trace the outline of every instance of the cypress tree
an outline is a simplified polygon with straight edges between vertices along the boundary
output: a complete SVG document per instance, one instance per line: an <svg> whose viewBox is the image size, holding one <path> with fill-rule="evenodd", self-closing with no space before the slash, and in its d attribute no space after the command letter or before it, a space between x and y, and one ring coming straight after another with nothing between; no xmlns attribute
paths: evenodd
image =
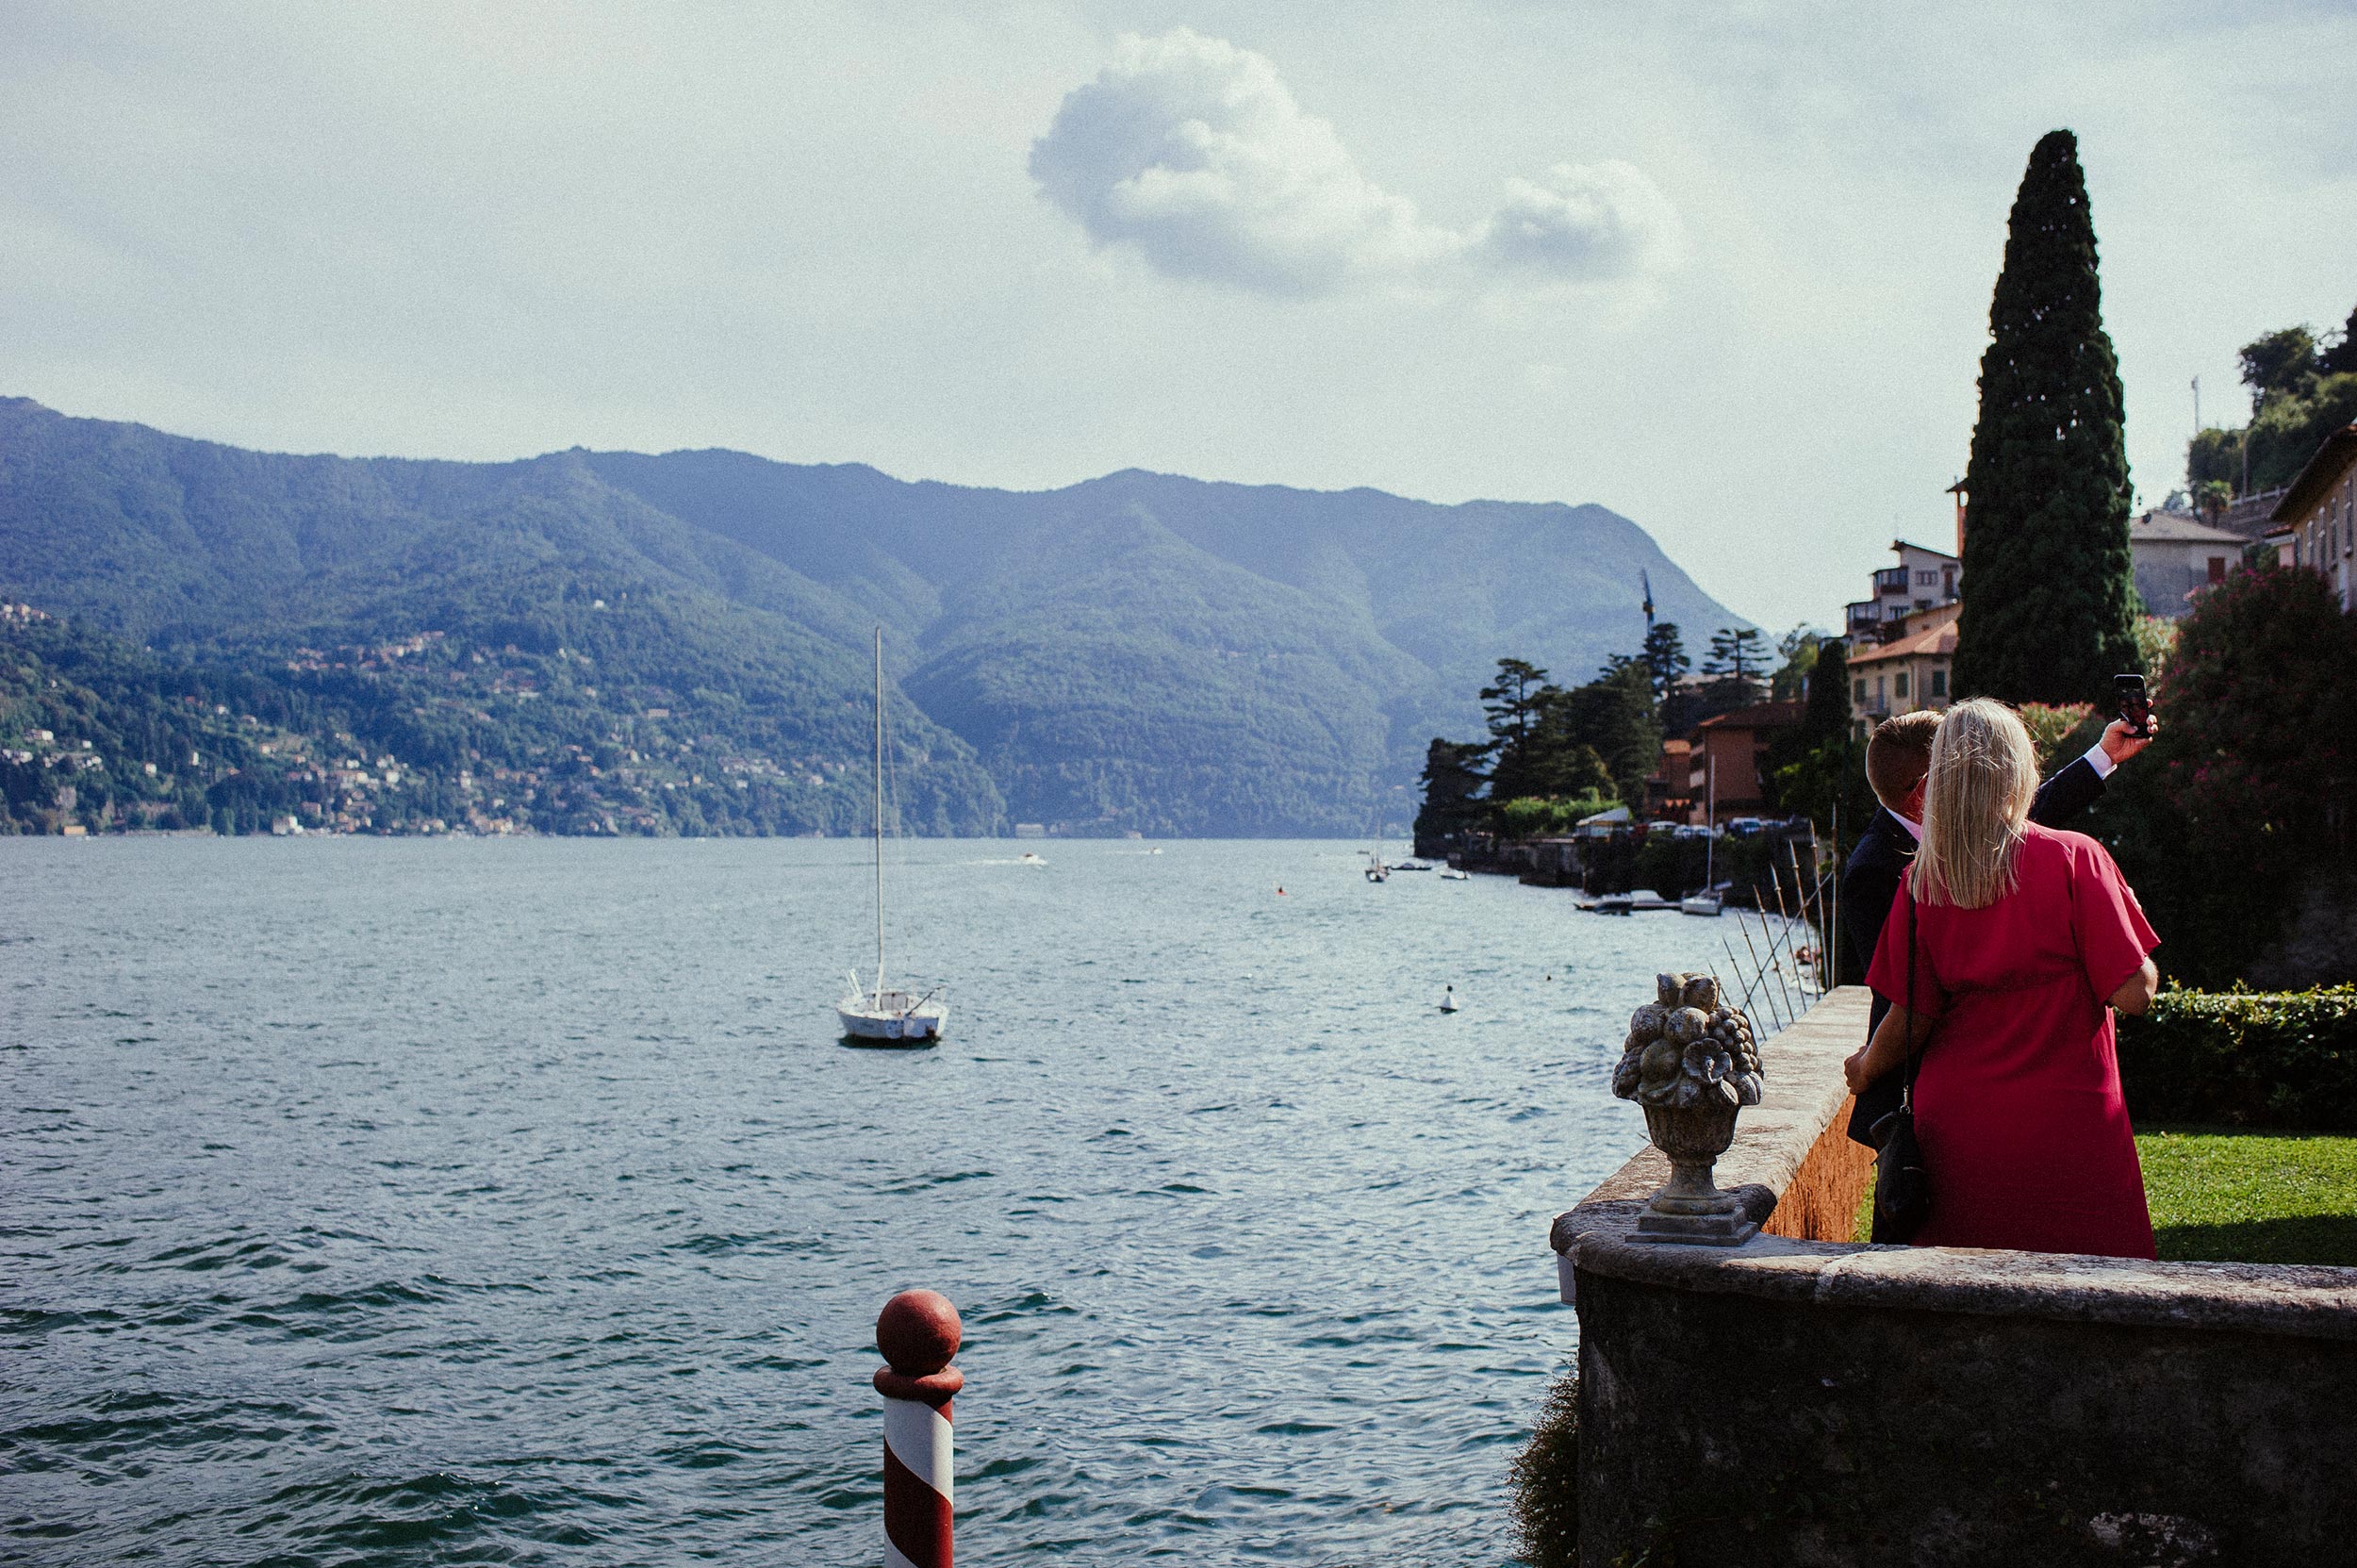
<svg viewBox="0 0 2357 1568"><path fill-rule="evenodd" d="M2128 539L2131 491L2122 428L2122 396L2115 352L2102 323L2096 242L2073 133L2056 129L2034 149L2014 206L1979 382L1981 401L1969 463L1960 618L1953 674L1959 694L2051 702L2103 700L2114 673L2142 668L2134 635L2136 601Z"/></svg>

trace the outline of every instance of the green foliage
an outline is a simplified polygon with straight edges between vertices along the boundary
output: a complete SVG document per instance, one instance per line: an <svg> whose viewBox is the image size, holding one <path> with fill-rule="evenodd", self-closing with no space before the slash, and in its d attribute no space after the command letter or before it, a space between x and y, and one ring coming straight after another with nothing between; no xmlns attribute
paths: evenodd
<svg viewBox="0 0 2357 1568"><path fill-rule="evenodd" d="M1578 1509L1577 1372L1570 1369L1551 1385L1536 1419L1530 1441L1509 1467L1510 1510L1523 1560L1533 1568L1578 1568Z"/></svg>
<svg viewBox="0 0 2357 1568"><path fill-rule="evenodd" d="M732 834L862 832L868 815L866 772L836 760L858 752L868 719L836 703L814 713L744 671L692 659L667 616L636 603L593 612L575 619L554 605L540 619L516 613L500 627L545 651L437 633L369 645L267 650L216 648L158 654L57 620L0 625L0 787L8 805L0 831L51 832L58 785L74 789L74 814L90 830L208 827L223 833L267 833L274 817L294 816L305 827L391 832L524 830L573 834ZM896 701L893 728L944 748L935 755L903 738L893 750L896 792L904 826L918 832L988 832L997 824L996 792L966 752ZM685 672L697 677L683 692L664 684Z"/></svg>
<svg viewBox="0 0 2357 1568"><path fill-rule="evenodd" d="M2105 695L2113 673L2137 668L2131 625L2136 608L2128 537L2131 491L2121 421L2122 396L2114 350L2102 323L2096 242L2073 136L2055 130L2034 149L2015 205L1990 316L1992 338L1981 363L1981 404L1966 478L1968 511L1954 682L1960 695L1993 695L2008 701L2090 701Z"/></svg>
<svg viewBox="0 0 2357 1568"><path fill-rule="evenodd" d="M2357 421L2357 372L2311 377L2299 389L2273 396L2261 408L2249 428L2251 490L2268 490L2290 484L2332 432Z"/></svg>
<svg viewBox="0 0 2357 1568"><path fill-rule="evenodd" d="M1485 745L1454 743L1438 736L1430 741L1422 777L1426 794L1413 829L1417 854L1441 854L1445 837L1476 826L1486 819L1488 803L1475 798L1488 781L1479 765L1489 751Z"/></svg>
<svg viewBox="0 0 2357 1568"><path fill-rule="evenodd" d="M2206 511L2222 493L2260 492L2283 487L2295 478L2329 435L2357 420L2357 348L2346 330L2321 340L2304 324L2270 331L2239 350L2242 380L2253 397L2253 419L2243 430L2205 429L2194 436L2187 452L2188 484Z"/></svg>
<svg viewBox="0 0 2357 1568"><path fill-rule="evenodd" d="M1547 670L1520 658L1500 658L1494 680L1478 693L1494 746L1508 751L1526 737L1546 685Z"/></svg>
<svg viewBox="0 0 2357 1568"><path fill-rule="evenodd" d="M1679 626L1676 622L1664 620L1649 627L1645 635L1639 657L1647 669L1656 707L1664 703L1691 667L1691 660L1684 649Z"/></svg>
<svg viewBox="0 0 2357 1568"><path fill-rule="evenodd" d="M2298 394L2316 374L2316 340L2311 328L2302 325L2275 330L2245 345L2238 353L2241 381L2252 391L2255 405L2262 409L2274 398Z"/></svg>
<svg viewBox="0 0 2357 1568"><path fill-rule="evenodd" d="M1770 696L1772 701L1802 701L1806 694L1809 675L1817 664L1823 644L1830 640L1825 635L1810 627L1799 626L1787 633L1777 645L1782 662L1770 679Z"/></svg>
<svg viewBox="0 0 2357 1568"><path fill-rule="evenodd" d="M1837 826L1844 851L1857 840L1878 806L1865 776L1865 742L1844 734L1804 751L1794 760L1774 768L1772 776L1779 808L1791 815L1807 817L1829 840L1835 836Z"/></svg>
<svg viewBox="0 0 2357 1568"><path fill-rule="evenodd" d="M2238 1131L2189 1126L2140 1129L2135 1141L2160 1257L2167 1261L2224 1261L2357 1267L2357 1137Z"/></svg>
<svg viewBox="0 0 2357 1568"><path fill-rule="evenodd" d="M2231 498L2241 490L2244 460L2243 430L2205 426L2188 441L2186 477L2197 505L2206 514L2214 517L2223 512Z"/></svg>
<svg viewBox="0 0 2357 1568"><path fill-rule="evenodd" d="M2349 865L2349 801L2357 791L2357 689L2347 674L2357 663L2357 623L2340 611L2328 584L2315 571L2265 564L2203 593L2182 622L2165 683L2155 690L2161 733L2142 758L2115 775L2089 826L2111 846L2164 941L2156 959L2165 970L2190 983L2224 986L2279 933L2314 881Z"/></svg>
<svg viewBox="0 0 2357 1568"><path fill-rule="evenodd" d="M2122 1081L2132 1115L2140 1121L2197 1121L2238 1126L2357 1131L2357 986L2342 985L2294 993L2205 992L2165 988L2147 1015L2118 1020L2118 1052Z"/></svg>
<svg viewBox="0 0 2357 1568"><path fill-rule="evenodd" d="M1619 801L1607 795L1591 793L1569 799L1516 798L1494 806L1492 822L1501 835L1511 838L1531 838L1567 834L1582 820L1621 804Z"/></svg>

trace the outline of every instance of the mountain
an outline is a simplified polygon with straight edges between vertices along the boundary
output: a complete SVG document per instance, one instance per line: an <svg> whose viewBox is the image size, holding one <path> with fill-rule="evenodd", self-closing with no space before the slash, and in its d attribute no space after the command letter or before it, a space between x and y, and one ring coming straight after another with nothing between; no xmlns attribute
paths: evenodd
<svg viewBox="0 0 2357 1568"><path fill-rule="evenodd" d="M553 759L610 755L566 817L535 811L531 826L839 832L858 826L871 627L885 625L902 808L928 831L988 832L1012 819L1162 834L1362 833L1379 813L1399 822L1427 738L1477 731L1476 691L1500 655L1527 656L1575 681L1642 637L1639 572L1695 644L1718 626L1746 624L1701 593L1637 525L1601 507L1480 502L1446 507L1366 490L1333 493L1218 484L1130 470L1041 494L900 482L865 466L795 466L732 452L562 453L496 465L261 454L0 400L0 594L188 668L267 670L416 753L393 753L438 777L494 755L544 791ZM671 811L706 755L728 761L733 780L692 822Z"/></svg>

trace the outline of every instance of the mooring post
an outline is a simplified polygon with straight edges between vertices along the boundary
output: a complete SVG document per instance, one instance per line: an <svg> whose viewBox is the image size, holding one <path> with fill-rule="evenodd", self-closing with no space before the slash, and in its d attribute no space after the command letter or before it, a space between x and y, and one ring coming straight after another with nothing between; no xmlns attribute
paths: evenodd
<svg viewBox="0 0 2357 1568"><path fill-rule="evenodd" d="M877 1322L877 1346L889 1364L875 1371L872 1383L884 1399L884 1502L887 1568L951 1568L953 1511L952 1397L963 1388L963 1372L950 1364L961 1344L962 1325L952 1303L936 1292L916 1289L897 1294L885 1306Z"/></svg>

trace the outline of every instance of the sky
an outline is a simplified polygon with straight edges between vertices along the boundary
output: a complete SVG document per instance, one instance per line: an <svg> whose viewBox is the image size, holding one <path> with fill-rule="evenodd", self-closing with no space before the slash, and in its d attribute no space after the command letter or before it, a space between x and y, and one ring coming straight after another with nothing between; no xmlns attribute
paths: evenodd
<svg viewBox="0 0 2357 1568"><path fill-rule="evenodd" d="M1895 535L1948 544L2007 211L2032 145L2058 125L2078 134L2124 384L2133 477L2148 505L2180 484L2197 375L2206 422L2243 418L2233 351L2278 325L2338 326L2357 303L2357 98L2332 85L2357 47L2351 5L1649 3L870 4L65 4L0 0L0 394L266 450L497 459L564 448L735 447L790 462L866 462L898 476L1038 490L1128 467L1327 490L1366 486L1425 499L1599 502L1635 520L1722 603L1767 626L1836 625Z"/></svg>

